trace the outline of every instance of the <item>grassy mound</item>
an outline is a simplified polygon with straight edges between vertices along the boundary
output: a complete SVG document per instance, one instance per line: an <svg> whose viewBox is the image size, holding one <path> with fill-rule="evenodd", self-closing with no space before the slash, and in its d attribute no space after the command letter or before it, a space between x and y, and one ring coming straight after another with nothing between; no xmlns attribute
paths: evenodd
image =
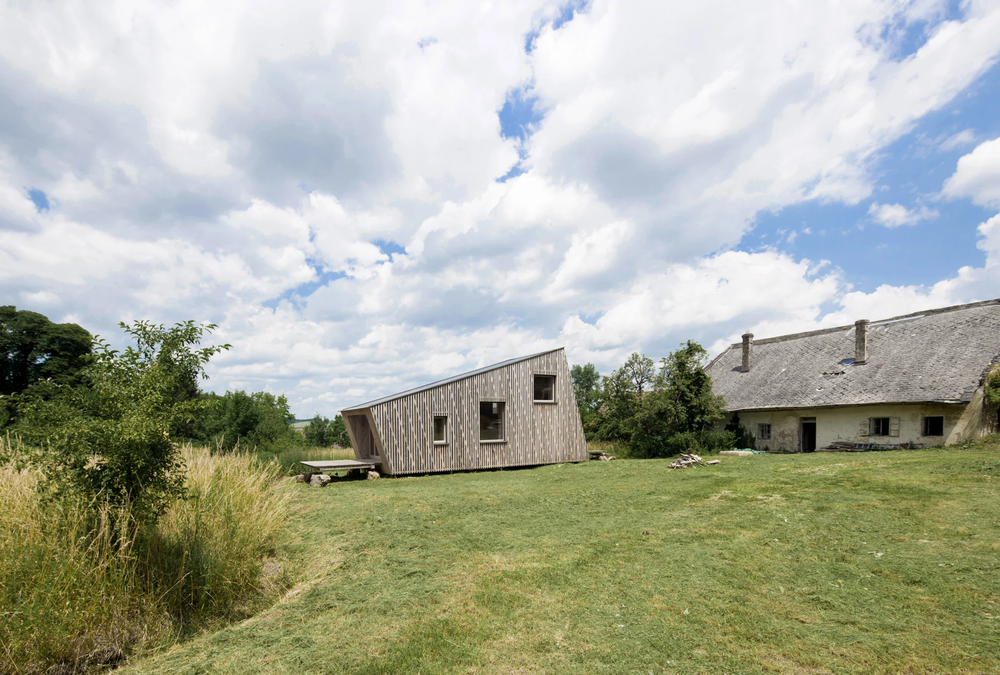
<svg viewBox="0 0 1000 675"><path fill-rule="evenodd" d="M293 485L295 513L284 542L296 562L301 582L274 606L243 623L198 638L128 668L129 672L156 673L880 673L1000 673L1000 498L1000 446L996 438L959 448L898 452L726 457L719 466L669 471L668 460L597 462L530 469L340 483L322 490Z"/></svg>

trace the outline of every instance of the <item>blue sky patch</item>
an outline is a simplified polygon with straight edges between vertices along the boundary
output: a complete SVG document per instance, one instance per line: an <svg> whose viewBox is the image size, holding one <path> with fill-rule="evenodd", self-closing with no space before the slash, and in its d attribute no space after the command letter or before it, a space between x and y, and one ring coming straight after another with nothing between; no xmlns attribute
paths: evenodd
<svg viewBox="0 0 1000 675"><path fill-rule="evenodd" d="M1000 99L1000 65L996 65L946 107L923 117L912 131L882 150L873 167L873 195L856 205L811 201L789 206L777 212L757 213L755 227L745 235L738 249L749 251L772 248L815 261L828 260L843 271L855 290L871 292L881 285L928 285L953 276L962 265L983 266L985 254L975 246L978 240L977 226L996 213L971 203L968 199L946 199L939 194L946 180L953 175L959 158L972 151L977 144L1000 136L1000 116L996 115L996 101ZM880 205L900 205L915 214L924 214L914 223L891 228L881 225L873 213Z"/></svg>
<svg viewBox="0 0 1000 675"><path fill-rule="evenodd" d="M529 89L519 88L508 92L505 102L498 114L501 127L501 138L515 138L522 141L530 134L531 127L538 124L542 119L543 115L537 106L537 97Z"/></svg>
<svg viewBox="0 0 1000 675"><path fill-rule="evenodd" d="M906 24L901 18L884 26L880 38L895 43L894 48L891 54L894 60L901 61L916 53L922 47L938 25L944 21L961 20L963 16L961 8L961 2L957 0L949 0L943 14L934 17L933 21L921 20Z"/></svg>
<svg viewBox="0 0 1000 675"><path fill-rule="evenodd" d="M49 210L50 206L47 196L44 191L37 189L28 189L28 195L39 213L46 210Z"/></svg>
<svg viewBox="0 0 1000 675"><path fill-rule="evenodd" d="M560 7L559 12L551 22L552 29L557 30L570 21L578 14L587 10L590 5L590 0L571 0ZM549 22L544 22L540 25L531 31L525 36L524 49L527 54L531 54L534 49L535 43L542 30Z"/></svg>
<svg viewBox="0 0 1000 675"><path fill-rule="evenodd" d="M522 166L520 162L518 162L503 176L496 180L498 181L496 182L505 183L509 180L525 173L525 170Z"/></svg>
<svg viewBox="0 0 1000 675"><path fill-rule="evenodd" d="M406 252L405 248L394 241L388 240L377 239L371 242L380 249L382 253L390 257L394 254L405 254Z"/></svg>
<svg viewBox="0 0 1000 675"><path fill-rule="evenodd" d="M325 271L320 265L313 263L313 268L318 277L312 281L301 284L296 288L287 290L278 296L261 303L267 308L276 309L280 302L287 300L297 308L301 308L302 300L311 296L314 292L335 280L347 277L346 273Z"/></svg>

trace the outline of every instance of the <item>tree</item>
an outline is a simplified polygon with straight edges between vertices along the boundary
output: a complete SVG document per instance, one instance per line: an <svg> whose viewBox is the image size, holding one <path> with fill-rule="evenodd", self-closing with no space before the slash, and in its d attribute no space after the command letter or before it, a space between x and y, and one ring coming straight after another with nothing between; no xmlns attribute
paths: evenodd
<svg viewBox="0 0 1000 675"><path fill-rule="evenodd" d="M86 364L86 357L91 353L92 337L87 331L74 323L57 324L40 314L24 310L18 311L14 306L0 306L0 427L4 426L18 414L12 397L34 387L36 395L42 395L52 383L75 386L81 384L81 372Z"/></svg>
<svg viewBox="0 0 1000 675"><path fill-rule="evenodd" d="M631 384L633 390L639 398L655 384L656 380L655 365L653 360L643 355L637 353L633 353L621 368L622 374Z"/></svg>
<svg viewBox="0 0 1000 675"><path fill-rule="evenodd" d="M686 430L695 431L705 431L715 426L724 416L724 406L723 397L713 394L711 378L704 370L708 355L707 351L698 343L688 340L680 348L661 360L661 366L657 386L668 392L672 400L677 404L681 417L681 423Z"/></svg>
<svg viewBox="0 0 1000 675"><path fill-rule="evenodd" d="M0 395L10 395L20 393L40 380L47 380L62 384L79 384L81 371L86 364L85 357L91 353L92 337L87 331L75 324L55 324L41 314L23 310L18 312L14 306L0 306Z"/></svg>
<svg viewBox="0 0 1000 675"><path fill-rule="evenodd" d="M350 439L346 429L346 425L341 415L337 414L332 421L325 417L321 416L317 413L304 430L304 436L307 444L316 447L329 447L335 444L341 447L347 448L351 447Z"/></svg>
<svg viewBox="0 0 1000 675"><path fill-rule="evenodd" d="M599 410L601 406L601 376L592 362L583 366L575 365L571 368L571 377L583 427L587 434L592 434L597 431L599 424Z"/></svg>
<svg viewBox="0 0 1000 675"><path fill-rule="evenodd" d="M631 423L637 412L642 396L643 388L648 386L655 372L652 360L637 353L633 353L622 367L613 371L610 376L604 377L602 383L602 396L598 413L597 428L595 435L597 439L611 441L630 440L632 432Z"/></svg>
<svg viewBox="0 0 1000 675"><path fill-rule="evenodd" d="M350 438L345 421L339 413L330 424L330 434L332 438L332 442L343 448L351 448L352 446Z"/></svg>
<svg viewBox="0 0 1000 675"><path fill-rule="evenodd" d="M140 320L130 325L118 324L135 343L120 353L98 338L94 342L94 353L80 375L85 387L57 386L51 398L21 395L21 418L16 429L29 442L43 447L54 470L50 474L60 490L77 490L88 497L130 506L139 518L154 519L183 488L182 460L170 434L178 416L190 415L198 401L178 402L173 398L183 378L193 371L205 378L204 366L213 355L229 348L229 344L198 348L202 339L216 327L212 324L197 325L190 321L167 328Z"/></svg>
<svg viewBox="0 0 1000 675"><path fill-rule="evenodd" d="M304 435L307 445L315 447L326 447L333 443L330 437L330 419L321 416L317 413L310 421L304 430Z"/></svg>
<svg viewBox="0 0 1000 675"><path fill-rule="evenodd" d="M214 444L222 451L229 452L238 447L245 450L255 449L266 451L272 451L300 443L300 439L290 425L295 418L290 412L287 398L282 395L276 396L268 392L258 392L230 391L223 395L209 394L203 397L207 402L206 409L199 421L200 440Z"/></svg>
<svg viewBox="0 0 1000 675"><path fill-rule="evenodd" d="M630 442L633 453L638 456L650 457L665 456L691 450L705 450L732 445L736 435L729 432L715 432L714 427L724 416L722 397L713 394L711 380L703 368L708 354L699 344L689 340L677 350L661 360L661 366L653 385L653 391L641 399L634 416L627 425L632 431Z"/></svg>

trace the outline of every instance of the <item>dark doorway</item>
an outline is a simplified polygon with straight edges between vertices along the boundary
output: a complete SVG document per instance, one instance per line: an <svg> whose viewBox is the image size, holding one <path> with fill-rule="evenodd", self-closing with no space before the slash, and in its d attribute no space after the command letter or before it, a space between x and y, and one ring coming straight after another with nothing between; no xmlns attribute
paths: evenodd
<svg viewBox="0 0 1000 675"><path fill-rule="evenodd" d="M815 418L803 418L801 422L800 440L802 452L814 452L816 448L816 425Z"/></svg>

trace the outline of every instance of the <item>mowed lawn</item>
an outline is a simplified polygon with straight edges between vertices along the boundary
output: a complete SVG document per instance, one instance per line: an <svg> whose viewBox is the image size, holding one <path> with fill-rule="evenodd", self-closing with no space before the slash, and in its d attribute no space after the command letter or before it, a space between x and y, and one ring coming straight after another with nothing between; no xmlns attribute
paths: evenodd
<svg viewBox="0 0 1000 675"><path fill-rule="evenodd" d="M973 447L939 450L723 458L721 466L670 471L667 460L600 462L519 470L333 483L323 490L289 483L298 510L288 530L289 566L300 583L279 603L248 621L194 639L127 668L133 673L1000 673L1000 442L993 439Z"/></svg>

